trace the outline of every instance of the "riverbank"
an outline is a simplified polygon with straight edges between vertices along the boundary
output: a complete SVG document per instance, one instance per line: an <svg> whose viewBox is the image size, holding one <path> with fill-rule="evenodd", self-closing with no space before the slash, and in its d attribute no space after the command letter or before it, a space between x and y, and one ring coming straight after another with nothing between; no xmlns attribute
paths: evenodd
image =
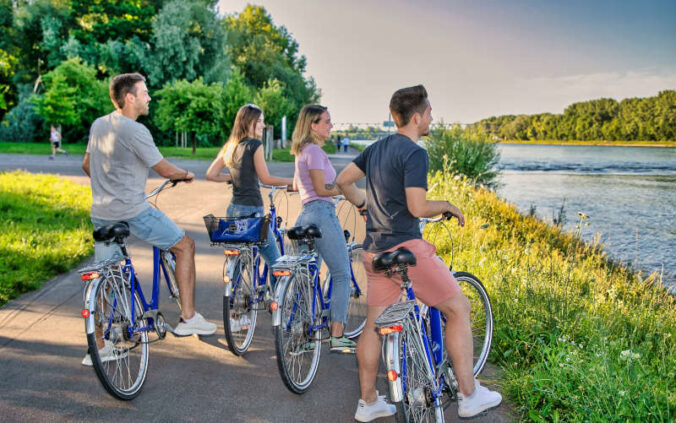
<svg viewBox="0 0 676 423"><path fill-rule="evenodd" d="M508 140L504 141L499 141L498 144L508 144L543 145L557 145L564 146L571 145L594 146L634 147L676 147L676 141L575 141L547 140Z"/></svg>
<svg viewBox="0 0 676 423"><path fill-rule="evenodd" d="M438 251L448 262L452 259L454 269L472 272L483 281L493 302L495 317L494 345L490 359L504 368L502 391L516 403L523 419L529 421L672 421L676 413L676 377L674 371L676 364L676 299L662 289L658 275L642 276L609 259L597 245L584 243L576 234L568 234L535 218L521 215L514 206L502 201L492 192L482 189L475 190L460 179L439 173L428 181L435 188L430 194L436 198L449 200L458 206L467 218L464 229L451 224L452 239L442 232L437 242ZM582 216L577 218L579 231L585 227L586 219Z"/></svg>

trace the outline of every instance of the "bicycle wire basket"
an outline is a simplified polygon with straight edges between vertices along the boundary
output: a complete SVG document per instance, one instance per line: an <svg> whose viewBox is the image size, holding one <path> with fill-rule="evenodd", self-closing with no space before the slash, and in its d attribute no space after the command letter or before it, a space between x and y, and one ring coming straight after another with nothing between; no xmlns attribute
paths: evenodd
<svg viewBox="0 0 676 423"><path fill-rule="evenodd" d="M206 228L212 243L237 243L244 242L255 243L264 241L266 239L270 224L270 215L266 215L262 217L241 217L237 218L225 217L216 217L210 214L203 217Z"/></svg>

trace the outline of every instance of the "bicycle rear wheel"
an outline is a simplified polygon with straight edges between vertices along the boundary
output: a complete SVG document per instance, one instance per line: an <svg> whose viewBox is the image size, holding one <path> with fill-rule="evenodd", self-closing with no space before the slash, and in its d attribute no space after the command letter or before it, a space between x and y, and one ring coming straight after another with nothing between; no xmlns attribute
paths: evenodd
<svg viewBox="0 0 676 423"><path fill-rule="evenodd" d="M86 327L95 328L87 336L88 346L94 369L101 383L110 394L121 400L130 400L138 396L146 379L148 367L148 330L134 330L148 327L148 319L140 319L144 312L140 299L136 293L132 294L120 271L114 278L104 277L92 291L88 300L89 317ZM132 307L135 311L136 325L132 325L131 314Z"/></svg>
<svg viewBox="0 0 676 423"><path fill-rule="evenodd" d="M253 304L255 294L254 287L254 274L250 259L239 256L226 257L223 271L225 277L230 278L230 296L224 295L223 300L223 317L225 337L229 348L232 353L239 356L245 353L251 345L254 334L257 316L257 311ZM229 262L235 260L234 264Z"/></svg>
<svg viewBox="0 0 676 423"><path fill-rule="evenodd" d="M316 321L313 311L313 295L318 308L319 301L310 282L307 277L295 275L281 279L277 283L285 283L280 301L281 315L281 323L274 327L276 353L278 366L283 382L292 393L302 394L308 390L314 380L318 367L320 357L321 339L319 330L310 331L310 326L314 325Z"/></svg>
<svg viewBox="0 0 676 423"><path fill-rule="evenodd" d="M418 422L430 423L435 422L444 423L443 408L435 403L434 394L434 386L425 351L424 346L418 333L414 326L415 322L410 320L405 323L405 328L399 336L399 356L400 364L403 393L403 400L395 403L397 409L396 420L401 423Z"/></svg>
<svg viewBox="0 0 676 423"><path fill-rule="evenodd" d="M350 287L350 296L348 308L347 320L344 330L344 335L349 338L355 338L361 334L365 325L368 307L366 302L367 296L367 279L366 274L362 260L362 253L363 251L361 247L356 247L350 251L351 274Z"/></svg>
<svg viewBox="0 0 676 423"><path fill-rule="evenodd" d="M473 371L475 376L479 375L485 366L491 348L493 331L493 318L491 305L489 297L483 285L478 278L471 274L466 272L456 272L454 275L460 286L464 294L469 300L471 305L470 320L473 338Z"/></svg>

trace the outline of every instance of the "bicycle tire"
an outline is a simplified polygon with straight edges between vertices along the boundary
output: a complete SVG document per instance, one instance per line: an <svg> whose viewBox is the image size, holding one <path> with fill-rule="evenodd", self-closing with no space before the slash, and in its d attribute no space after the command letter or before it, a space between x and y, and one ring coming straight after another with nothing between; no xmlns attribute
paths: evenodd
<svg viewBox="0 0 676 423"><path fill-rule="evenodd" d="M439 400L438 405L434 404L432 393L434 386L420 335L414 327L416 323L413 319L406 323L404 331L400 332L397 358L399 356L402 382L403 400L393 403L396 407L396 421L400 423L444 423L443 408Z"/></svg>
<svg viewBox="0 0 676 423"><path fill-rule="evenodd" d="M182 310L181 303L180 292L175 276L175 257L171 252L167 250L163 250L161 253L161 258L165 268L168 286L170 293L170 298L174 299L178 306L179 310Z"/></svg>
<svg viewBox="0 0 676 423"><path fill-rule="evenodd" d="M350 264L351 268L350 287L350 296L348 305L347 320L344 326L344 336L351 339L357 337L362 333L365 326L368 308L366 300L367 296L367 278L361 256L362 250L360 246L350 251ZM328 293L331 275L327 271L327 276L323 288L324 299L328 299Z"/></svg>
<svg viewBox="0 0 676 423"><path fill-rule="evenodd" d="M281 377L286 387L295 394L303 394L309 389L316 375L320 358L321 348L321 334L319 330L314 331L314 337L309 335L308 327L317 321L312 311L312 295L318 296L306 276L294 276L281 278L277 283L285 283L280 300L281 323L274 327L275 345L278 366Z"/></svg>
<svg viewBox="0 0 676 423"><path fill-rule="evenodd" d="M223 318L225 338L229 349L234 355L241 356L246 352L252 343L257 319L257 309L252 306L252 301L255 294L254 291L253 279L254 275L252 272L253 268L250 264L250 258L242 261L242 256L226 258L223 269L224 275L231 278L229 296L223 295ZM241 319L244 317L248 318L250 324L244 330L241 326ZM228 275L229 263L230 260L236 260L232 273ZM239 268L239 279L235 280L235 268Z"/></svg>
<svg viewBox="0 0 676 423"><path fill-rule="evenodd" d="M493 327L493 317L490 299L481 281L475 276L467 272L455 272L454 276L458 282L463 292L470 302L471 306L470 319L470 323L472 328L473 344L473 372L475 377L479 375L483 369L485 365L489 355L492 343Z"/></svg>
<svg viewBox="0 0 676 423"><path fill-rule="evenodd" d="M102 358L97 345L97 331L86 335L93 367L99 380L107 391L113 396L122 400L130 400L138 396L146 380L148 367L148 331L139 331L130 337L128 329L131 325L131 310L130 305L132 298L138 327L148 327L148 319L139 319L143 314L144 310L140 299L137 293L132 296L128 285L122 282L122 276L118 275L117 280L105 277L100 282L92 291L88 300L88 308L90 312L88 318L90 327L102 327L104 343L112 344L113 359Z"/></svg>

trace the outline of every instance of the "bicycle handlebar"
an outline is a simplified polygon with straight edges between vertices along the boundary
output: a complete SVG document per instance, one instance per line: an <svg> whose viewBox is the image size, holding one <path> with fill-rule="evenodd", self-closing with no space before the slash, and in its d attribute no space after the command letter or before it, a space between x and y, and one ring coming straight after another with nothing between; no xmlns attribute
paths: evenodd
<svg viewBox="0 0 676 423"><path fill-rule="evenodd" d="M153 197L157 195L162 191L163 191L168 184L172 184L172 187L176 186L179 182L186 182L194 180L192 179L185 178L182 178L178 179L167 179L158 187L153 190L149 193L144 196L146 200Z"/></svg>

